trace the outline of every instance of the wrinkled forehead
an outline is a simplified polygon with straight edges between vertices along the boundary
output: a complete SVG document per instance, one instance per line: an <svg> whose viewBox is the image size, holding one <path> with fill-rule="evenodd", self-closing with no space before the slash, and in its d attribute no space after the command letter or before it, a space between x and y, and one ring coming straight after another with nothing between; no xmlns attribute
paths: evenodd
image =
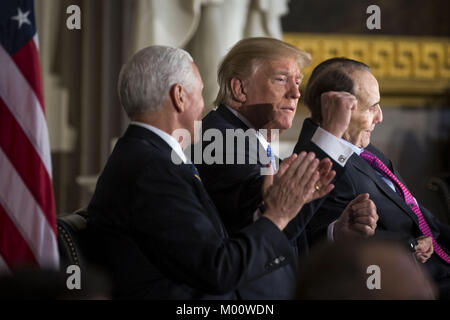
<svg viewBox="0 0 450 320"><path fill-rule="evenodd" d="M379 86L378 82L371 72L367 70L354 70L350 75L354 83L354 92L357 98L362 101L369 103L377 103L380 99Z"/></svg>
<svg viewBox="0 0 450 320"><path fill-rule="evenodd" d="M255 59L253 63L253 75L258 73L271 74L284 74L301 78L303 77L299 61L293 56L283 56L281 57L271 58L267 58Z"/></svg>

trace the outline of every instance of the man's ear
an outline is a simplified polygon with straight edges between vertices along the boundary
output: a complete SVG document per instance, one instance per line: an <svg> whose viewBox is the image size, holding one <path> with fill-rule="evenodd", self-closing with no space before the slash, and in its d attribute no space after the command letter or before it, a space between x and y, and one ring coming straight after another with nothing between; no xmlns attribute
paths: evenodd
<svg viewBox="0 0 450 320"><path fill-rule="evenodd" d="M173 105L176 111L179 113L183 112L185 107L186 97L186 93L182 85L178 83L176 83L170 88L169 93L170 98Z"/></svg>
<svg viewBox="0 0 450 320"><path fill-rule="evenodd" d="M230 85L232 93L233 99L234 100L238 102L243 103L247 100L245 84L242 80L235 77L233 77L230 81Z"/></svg>

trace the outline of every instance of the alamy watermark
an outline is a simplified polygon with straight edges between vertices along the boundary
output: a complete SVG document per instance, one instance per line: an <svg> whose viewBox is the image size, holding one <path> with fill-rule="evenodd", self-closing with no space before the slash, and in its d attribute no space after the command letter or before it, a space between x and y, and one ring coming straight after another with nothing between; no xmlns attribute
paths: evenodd
<svg viewBox="0 0 450 320"><path fill-rule="evenodd" d="M366 13L371 15L366 19L366 25L369 30L377 29L381 29L381 10L379 6L375 5L371 5L367 7L366 12Z"/></svg>
<svg viewBox="0 0 450 320"><path fill-rule="evenodd" d="M276 166L275 168L269 169L268 166L271 162L271 158L266 148L260 142L260 138L270 142L270 146L273 156L279 153L279 129L273 129L269 130L265 129L256 130L251 128L245 131L242 129L226 129L224 134L220 130L212 128L202 131L202 121L194 121L194 137L191 137L189 130L181 128L174 131L171 135L184 147L193 164L251 164L260 164L263 166L260 171L262 175L268 175L272 171L276 173L278 166L278 159L274 157ZM182 161L173 149L171 159L174 164L181 164ZM188 147L194 143L193 147Z"/></svg>
<svg viewBox="0 0 450 320"><path fill-rule="evenodd" d="M371 265L367 267L366 273L371 275L367 278L366 285L369 290L379 289L377 290L381 289L381 270L379 266L377 265Z"/></svg>
<svg viewBox="0 0 450 320"><path fill-rule="evenodd" d="M66 20L66 27L70 30L75 30L73 29L80 30L81 28L81 8L77 5L69 5L66 9L66 13L69 15ZM366 10L366 13L371 15L366 19L366 27L370 30L381 29L381 8L377 5L369 5Z"/></svg>
<svg viewBox="0 0 450 320"><path fill-rule="evenodd" d="M71 15L67 17L66 22L66 27L70 30L75 30L73 29L80 30L81 28L81 10L79 6L77 5L71 5L66 8L66 13Z"/></svg>
<svg viewBox="0 0 450 320"><path fill-rule="evenodd" d="M81 270L79 266L77 265L69 265L66 270L66 273L69 274L69 275L66 281L66 285L69 290L75 290L73 289L81 290Z"/></svg>

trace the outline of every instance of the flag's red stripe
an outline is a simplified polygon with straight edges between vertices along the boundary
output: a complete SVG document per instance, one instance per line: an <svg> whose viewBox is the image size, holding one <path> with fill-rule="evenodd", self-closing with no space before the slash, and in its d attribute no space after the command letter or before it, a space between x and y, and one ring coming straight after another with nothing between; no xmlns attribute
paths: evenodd
<svg viewBox="0 0 450 320"><path fill-rule="evenodd" d="M0 97L0 146L28 188L38 204L41 208L49 224L56 234L55 207L51 179L34 147L31 143L2 99Z"/></svg>
<svg viewBox="0 0 450 320"><path fill-rule="evenodd" d="M0 253L3 259L9 268L16 267L22 265L39 265L34 255L11 219L0 203Z"/></svg>
<svg viewBox="0 0 450 320"><path fill-rule="evenodd" d="M23 75L30 85L38 99L42 108L43 113L45 114L45 110L43 100L43 94L41 78L41 72L38 52L37 48L33 39L30 39L22 48L12 55L13 60Z"/></svg>

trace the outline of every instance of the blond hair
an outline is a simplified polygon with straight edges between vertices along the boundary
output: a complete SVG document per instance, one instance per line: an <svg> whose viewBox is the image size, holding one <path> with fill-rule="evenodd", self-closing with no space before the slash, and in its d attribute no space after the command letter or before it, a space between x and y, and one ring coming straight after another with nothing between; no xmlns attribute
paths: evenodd
<svg viewBox="0 0 450 320"><path fill-rule="evenodd" d="M274 38L255 37L241 40L234 45L224 58L219 67L218 72L218 77L219 91L215 101L215 105L228 104L232 101L231 79L235 77L243 80L251 77L262 62L269 60L291 57L296 59L300 70L311 62L311 55L290 44Z"/></svg>

